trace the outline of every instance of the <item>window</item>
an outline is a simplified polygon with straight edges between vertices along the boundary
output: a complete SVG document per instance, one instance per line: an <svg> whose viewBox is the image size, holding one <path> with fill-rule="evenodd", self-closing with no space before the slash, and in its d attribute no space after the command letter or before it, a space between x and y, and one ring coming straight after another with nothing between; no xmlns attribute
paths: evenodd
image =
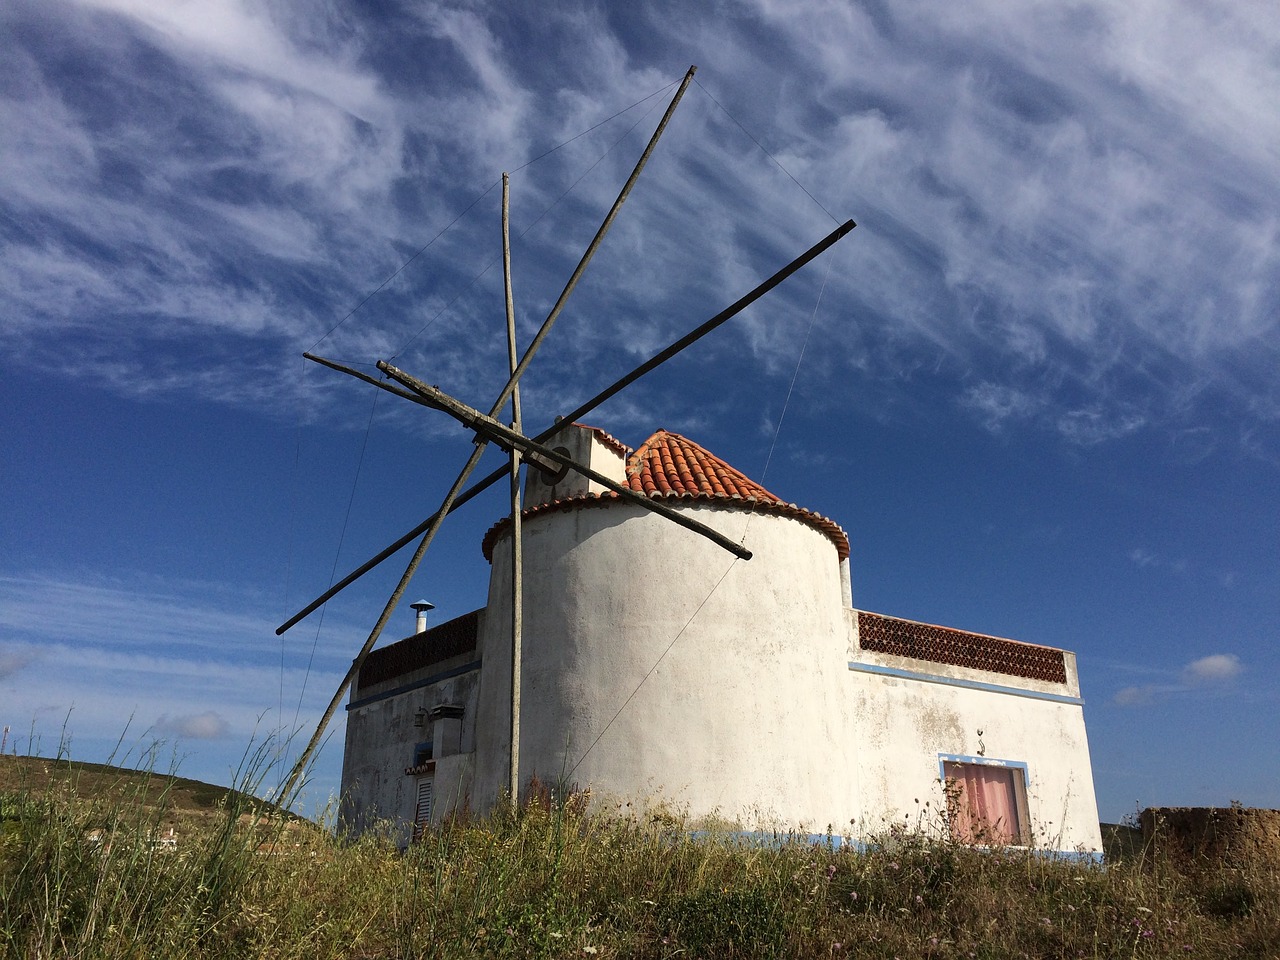
<svg viewBox="0 0 1280 960"><path fill-rule="evenodd" d="M417 794L413 830L413 837L415 841L421 838L424 831L430 824L433 806L433 784L434 778L430 776L418 777L417 784Z"/></svg>
<svg viewBox="0 0 1280 960"><path fill-rule="evenodd" d="M940 757L950 827L953 838L962 843L1004 845L1024 845L1030 842L1030 834L1026 798L1026 766L1020 763L973 757L945 757Z"/></svg>

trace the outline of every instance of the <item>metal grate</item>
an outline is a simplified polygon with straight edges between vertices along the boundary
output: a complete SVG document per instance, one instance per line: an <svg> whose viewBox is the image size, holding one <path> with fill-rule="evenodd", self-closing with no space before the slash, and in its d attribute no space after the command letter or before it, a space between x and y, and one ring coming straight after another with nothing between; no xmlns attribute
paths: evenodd
<svg viewBox="0 0 1280 960"><path fill-rule="evenodd" d="M859 645L866 650L1056 683L1066 683L1065 659L1061 650L858 611Z"/></svg>

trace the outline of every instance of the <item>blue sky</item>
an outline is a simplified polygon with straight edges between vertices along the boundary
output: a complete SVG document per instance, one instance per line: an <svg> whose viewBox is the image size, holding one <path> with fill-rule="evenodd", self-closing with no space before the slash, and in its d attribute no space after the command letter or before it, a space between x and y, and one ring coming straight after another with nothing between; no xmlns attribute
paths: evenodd
<svg viewBox="0 0 1280 960"><path fill-rule="evenodd" d="M399 557L279 640L272 628L330 582L431 512L470 447L452 422L301 360L304 349L363 366L383 357L486 409L504 379L497 180L511 170L515 298L525 343L550 307L689 63L700 71L662 144L524 383L526 420L540 427L742 294L850 216L860 227L819 262L591 418L632 446L660 426L687 434L782 496L835 518L851 535L855 604L866 609L1067 648L1078 654L1102 817L1117 820L1139 803L1278 805L1280 487L1280 17L1271 3L755 3L607 5L384 4L13 0L0 13L0 378L5 514L0 555L0 721L48 754L65 735L80 760L159 747L187 775L226 783L251 739L312 725L404 566ZM478 539L504 509L498 492L467 507L447 526L409 591L437 603L436 622L482 605L488 574ZM317 765L306 803L320 807L338 784L340 722ZM388 636L411 631L406 609Z"/></svg>

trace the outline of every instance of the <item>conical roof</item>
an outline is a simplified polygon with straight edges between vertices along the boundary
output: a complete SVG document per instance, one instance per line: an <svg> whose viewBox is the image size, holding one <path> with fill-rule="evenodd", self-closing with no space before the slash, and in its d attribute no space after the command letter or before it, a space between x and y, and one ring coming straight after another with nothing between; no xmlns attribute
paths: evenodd
<svg viewBox="0 0 1280 960"><path fill-rule="evenodd" d="M686 495L733 498L763 502L782 503L781 499L698 444L681 435L664 430L659 430L650 437L628 458L627 473L629 487L635 492L654 496Z"/></svg>
<svg viewBox="0 0 1280 960"><path fill-rule="evenodd" d="M783 500L695 442L679 434L659 429L627 457L626 475L628 489L651 498L703 501L795 518L819 530L831 540L841 560L849 556L848 537L837 523L819 514ZM523 511L522 516L529 517L552 511L620 503L623 499L613 492L570 497L537 505ZM511 522L505 517L489 530L481 544L485 557L491 559L493 545Z"/></svg>

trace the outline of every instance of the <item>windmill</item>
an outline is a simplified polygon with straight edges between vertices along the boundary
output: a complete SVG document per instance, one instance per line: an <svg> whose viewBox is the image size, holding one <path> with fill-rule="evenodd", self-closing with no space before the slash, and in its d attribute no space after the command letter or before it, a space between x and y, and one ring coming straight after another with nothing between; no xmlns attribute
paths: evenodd
<svg viewBox="0 0 1280 960"><path fill-rule="evenodd" d="M510 478L513 549L512 653L513 661L509 793L518 797L521 636L521 563L519 470L523 463L552 476L571 469L604 486L618 496L701 535L742 559L750 560L750 551L714 530L573 460L564 450L545 445L565 421L576 421L746 308L850 232L856 224L847 221L738 300L533 437L524 434L519 399L519 381L551 329L626 200L694 76L697 67L690 66L632 172L534 338L517 361L509 243L509 178L503 174L502 219L505 307L510 377L487 414L381 359L376 366L387 379L383 381L343 364L308 353L305 358L359 379L416 404L446 413L474 433L475 447L434 514L321 594L275 630L279 636L349 585L418 537L419 542L400 580L332 698L315 731L278 792L277 799L288 802L340 702L382 632L448 513L506 476ZM489 442L509 452L508 464L470 486L466 486ZM512 417L510 425L497 419L510 402Z"/></svg>

